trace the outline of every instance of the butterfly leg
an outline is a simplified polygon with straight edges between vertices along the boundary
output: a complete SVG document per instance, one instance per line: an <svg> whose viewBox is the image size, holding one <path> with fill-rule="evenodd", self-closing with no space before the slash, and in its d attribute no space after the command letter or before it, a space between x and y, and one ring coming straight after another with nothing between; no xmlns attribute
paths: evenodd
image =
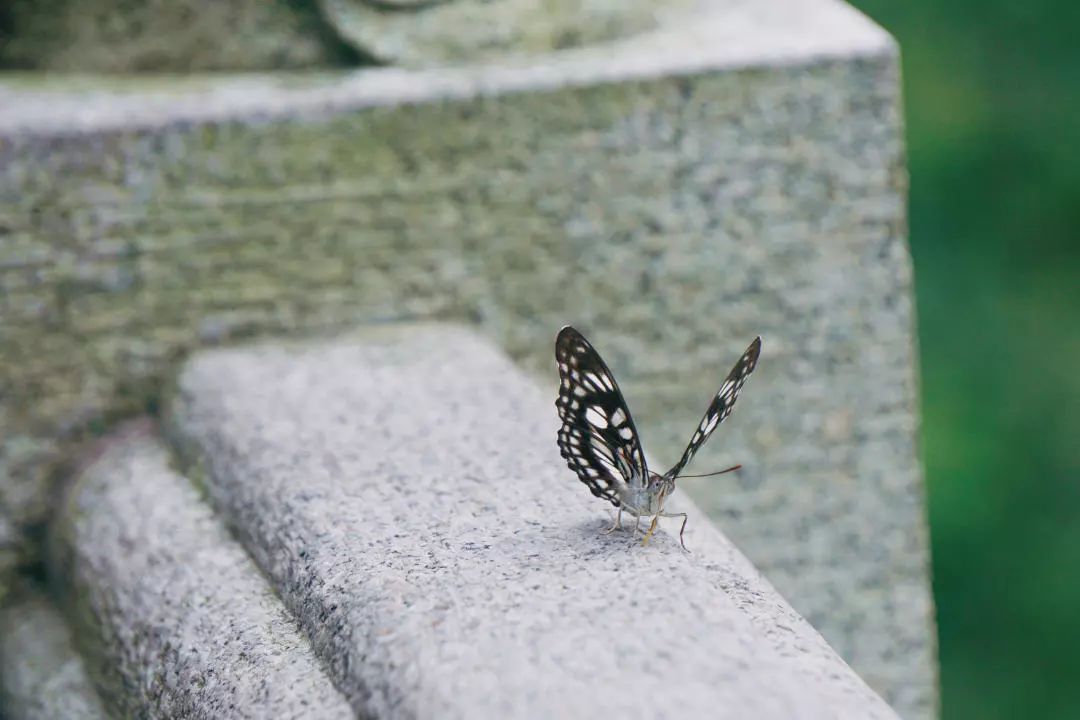
<svg viewBox="0 0 1080 720"><path fill-rule="evenodd" d="M657 512L654 516L651 523L649 528L642 541L642 546L647 545L655 530L658 524L659 517L661 517L661 513Z"/></svg>
<svg viewBox="0 0 1080 720"><path fill-rule="evenodd" d="M606 535L611 533L618 529L621 529L621 523L622 507L619 507L616 519L614 523L611 527L606 530L601 533Z"/></svg>
<svg viewBox="0 0 1080 720"><path fill-rule="evenodd" d="M680 517L683 519L681 526L679 538L680 538L680 544L683 550L687 552L690 552L686 546L684 540L684 533L688 519L688 515L685 513L674 513L672 514L663 514L660 516L673 518Z"/></svg>
<svg viewBox="0 0 1080 720"><path fill-rule="evenodd" d="M646 545L653 534L657 526L659 517L674 518L681 517L683 521L680 530L680 544L683 550L689 552L688 548L685 546L684 537L685 528L688 520L688 515L685 513L666 513L660 512L654 516L649 529L642 542L642 546Z"/></svg>

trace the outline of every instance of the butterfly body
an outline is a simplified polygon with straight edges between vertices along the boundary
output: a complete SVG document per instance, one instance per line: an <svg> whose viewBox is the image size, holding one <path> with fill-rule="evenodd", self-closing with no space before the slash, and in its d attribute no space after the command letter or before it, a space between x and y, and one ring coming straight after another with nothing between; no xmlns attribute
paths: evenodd
<svg viewBox="0 0 1080 720"><path fill-rule="evenodd" d="M756 366L761 346L760 338L756 338L730 372L708 408L679 462L663 475L652 472L647 467L638 434L623 397L610 371L598 353L580 333L567 325L560 332L556 340L556 359L561 379L557 406L562 424L558 434L559 450L569 466L594 495L608 500L620 511L613 530L619 527L623 511L637 518L653 515L652 524L643 542L647 542L661 517L683 517L680 543L686 522L685 513L664 513L666 500L674 490L676 478L711 433L729 415L746 379Z"/></svg>
<svg viewBox="0 0 1080 720"><path fill-rule="evenodd" d="M637 516L651 515L662 511L664 502L674 489L674 481L651 472L649 482L643 486L635 486L627 484L619 488L620 507L632 515Z"/></svg>

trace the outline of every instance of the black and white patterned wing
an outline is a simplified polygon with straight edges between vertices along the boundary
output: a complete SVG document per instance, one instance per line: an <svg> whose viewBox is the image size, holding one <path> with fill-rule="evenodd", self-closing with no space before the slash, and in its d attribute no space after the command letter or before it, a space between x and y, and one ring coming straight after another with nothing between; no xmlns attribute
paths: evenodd
<svg viewBox="0 0 1080 720"><path fill-rule="evenodd" d="M735 402L748 377L756 367L761 348L761 338L757 336L730 372L711 403L680 460L668 471L667 476L673 478L677 476L719 424L723 422L731 413Z"/></svg>
<svg viewBox="0 0 1080 720"><path fill-rule="evenodd" d="M556 358L561 379L557 409L563 424L558 433L558 446L568 465L596 496L606 498L616 506L620 506L619 491L620 486L642 487L647 481L648 473L638 434L621 393L610 371L597 352L581 334L569 325L559 332L556 342Z"/></svg>

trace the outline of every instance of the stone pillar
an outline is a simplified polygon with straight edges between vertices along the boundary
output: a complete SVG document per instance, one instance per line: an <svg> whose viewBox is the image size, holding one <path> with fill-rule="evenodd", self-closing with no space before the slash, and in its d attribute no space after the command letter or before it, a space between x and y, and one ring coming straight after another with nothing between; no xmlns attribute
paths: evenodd
<svg viewBox="0 0 1080 720"><path fill-rule="evenodd" d="M744 552L862 675L907 717L929 717L935 708L933 631L921 476L916 448L916 376L897 53L891 38L848 7L828 0L771 0L753 3L716 3L708 12L609 43L508 60L414 70L384 68L296 83L272 76L189 78L166 86L122 79L71 85L46 79L0 84L0 538L4 563L32 562L41 526L54 506L53 474L81 438L107 428L116 418L155 409L175 364L194 348L260 334L308 333L391 320L449 318L472 323L554 387L550 342L558 326L571 321L597 343L621 380L653 460L673 462L731 361L755 334L766 340L753 394L694 464L701 471L743 462L743 479L712 478L684 484Z"/></svg>

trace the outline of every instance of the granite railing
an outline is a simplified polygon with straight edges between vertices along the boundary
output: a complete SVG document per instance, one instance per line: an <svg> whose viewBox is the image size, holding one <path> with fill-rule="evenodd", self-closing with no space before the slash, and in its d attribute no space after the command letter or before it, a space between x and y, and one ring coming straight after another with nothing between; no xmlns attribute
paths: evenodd
<svg viewBox="0 0 1080 720"><path fill-rule="evenodd" d="M931 717L935 706L935 662L922 487L917 450L916 378L897 50L889 37L849 7L826 0L771 0L757 3L720 3L699 18L605 46L488 64L424 70L375 69L334 76L191 77L182 79L0 77L0 590L11 613L65 614L85 655L99 645L79 639L89 626L103 633L125 586L106 587L93 528L61 520L70 509L63 499L82 445L131 417L159 414L179 364L200 348L264 336L305 335L389 322L446 319L473 325L530 373L551 372L551 338L569 321L597 340L627 393L650 452L669 460L679 452L721 374L754 334L766 337L766 354L754 380L754 395L696 462L703 471L742 461L739 480L689 480L684 488L852 667L904 717ZM206 599L264 619L237 656L197 654L199 663L271 665L279 626L295 657L292 686L330 682L353 708L364 706L365 673L322 647L339 636L307 638L312 626L297 603L315 599L276 590L253 539L240 539L266 577L234 550L218 569L239 585L217 584ZM113 687L151 657L154 635L90 684ZM119 509L132 500L101 478L102 505ZM129 702L190 702L192 697L160 697L133 686ZM40 579L52 577L56 608L41 609ZM131 455L162 460L165 450L144 439ZM334 632L365 633L359 619L338 619ZM225 634L231 617L210 611L205 621ZM266 695L237 680L234 698ZM288 612L258 598L280 592ZM185 523L209 522L195 505ZM581 531L573 542L607 544ZM82 607L63 594L79 587Z"/></svg>
<svg viewBox="0 0 1080 720"><path fill-rule="evenodd" d="M691 514L686 536L693 553L681 549L676 528L662 529L647 548L628 531L603 535L611 515L565 469L555 447L551 397L486 341L461 329L426 326L367 331L353 338L291 345L272 343L200 354L183 368L160 434L153 420L130 422L85 454L52 527L50 567L84 661L78 659L69 639L52 637L63 624L40 598L22 598L2 619L12 632L2 670L13 679L7 703L19 718L62 696L40 688L62 688L67 717L101 717L101 706L121 717L334 717L529 718L618 716L747 718L893 718L897 717L687 499L677 505Z"/></svg>

